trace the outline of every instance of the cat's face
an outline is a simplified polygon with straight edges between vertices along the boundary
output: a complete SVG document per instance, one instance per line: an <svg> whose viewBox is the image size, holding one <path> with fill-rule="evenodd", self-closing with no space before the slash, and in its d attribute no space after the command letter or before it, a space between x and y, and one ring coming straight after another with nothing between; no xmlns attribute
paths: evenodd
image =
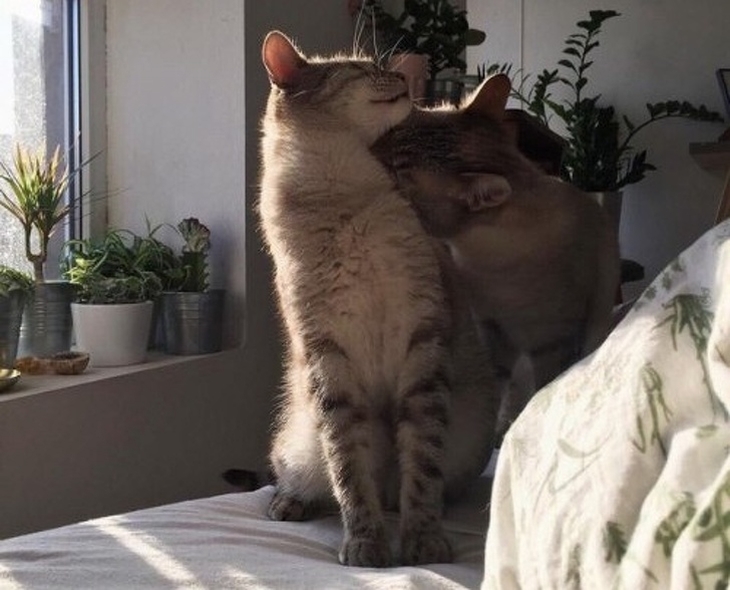
<svg viewBox="0 0 730 590"><path fill-rule="evenodd" d="M385 132L405 119L411 111L407 85L401 74L381 70L373 62L349 58L307 59L296 49L286 36L278 32L271 32L265 39L262 49L262 58L272 84L271 98L274 116L282 123L294 126L303 132L308 129L344 131L358 135L368 146Z"/></svg>

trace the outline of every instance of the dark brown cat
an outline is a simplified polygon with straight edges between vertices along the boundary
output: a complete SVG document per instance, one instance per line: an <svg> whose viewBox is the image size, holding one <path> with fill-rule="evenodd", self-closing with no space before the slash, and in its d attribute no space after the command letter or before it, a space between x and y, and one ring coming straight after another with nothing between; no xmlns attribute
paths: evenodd
<svg viewBox="0 0 730 590"><path fill-rule="evenodd" d="M498 351L503 372L511 373L519 354L527 354L532 362L534 386L539 388L601 343L610 329L612 308L618 282L619 264L617 238L605 213L586 193L542 172L516 149L501 124L510 88L509 78L501 74L485 81L462 109L418 109L377 141L372 151L387 165L414 206L428 232L445 240L456 265L459 278L468 289L471 307L482 328L483 335ZM522 408L533 391L521 391L505 400L501 419L505 428Z"/></svg>

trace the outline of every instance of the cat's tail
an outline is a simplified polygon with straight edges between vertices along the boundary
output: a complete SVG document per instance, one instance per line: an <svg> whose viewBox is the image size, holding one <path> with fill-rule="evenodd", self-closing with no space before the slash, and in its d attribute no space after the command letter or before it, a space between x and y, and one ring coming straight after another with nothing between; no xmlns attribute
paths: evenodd
<svg viewBox="0 0 730 590"><path fill-rule="evenodd" d="M241 491L252 491L264 486L274 484L274 479L271 473L259 473L251 470L232 468L223 472L221 476L227 483Z"/></svg>

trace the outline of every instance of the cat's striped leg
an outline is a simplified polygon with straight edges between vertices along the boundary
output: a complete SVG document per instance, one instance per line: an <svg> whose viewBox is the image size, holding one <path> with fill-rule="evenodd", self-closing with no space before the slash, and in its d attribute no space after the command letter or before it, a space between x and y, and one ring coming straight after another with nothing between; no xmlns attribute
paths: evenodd
<svg viewBox="0 0 730 590"><path fill-rule="evenodd" d="M367 567L386 567L391 565L391 554L386 532L379 487L375 481L376 466L373 459L374 448L372 414L368 395L358 383L346 352L333 343L329 351L312 367L311 386L319 418L320 439L334 494L340 509L344 531L344 539L339 555L339 561L345 565Z"/></svg>
<svg viewBox="0 0 730 590"><path fill-rule="evenodd" d="M447 562L453 561L452 550L443 530L441 521L443 508L444 480L443 458L445 441L449 418L449 390L448 367L444 359L444 353L439 334L412 339L406 363L399 380L397 415L397 442L401 476L400 507L401 561L407 565Z"/></svg>

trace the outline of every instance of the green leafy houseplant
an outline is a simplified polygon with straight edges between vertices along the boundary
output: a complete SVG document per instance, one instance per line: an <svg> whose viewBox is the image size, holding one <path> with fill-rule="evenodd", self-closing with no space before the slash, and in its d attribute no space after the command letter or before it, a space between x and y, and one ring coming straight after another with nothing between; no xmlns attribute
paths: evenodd
<svg viewBox="0 0 730 590"><path fill-rule="evenodd" d="M11 292L18 291L28 294L33 291L34 282L31 276L23 272L4 265L0 265L0 296L8 296Z"/></svg>
<svg viewBox="0 0 730 590"><path fill-rule="evenodd" d="M23 228L26 257L33 266L35 282L41 284L44 280L44 265L48 256L48 244L54 231L71 210L71 206L64 197L69 184L81 170L84 164L75 169L71 170L64 166L64 159L58 145L49 160L42 155L35 155L17 144L13 153L12 166L5 162L0 163L0 206L18 220ZM37 236L37 244L34 249L33 236Z"/></svg>
<svg viewBox="0 0 730 590"><path fill-rule="evenodd" d="M408 52L427 55L429 60L429 71L432 78L447 69L454 69L462 72L467 68L462 54L467 46L474 46L483 43L486 37L483 31L469 27L466 10L458 9L449 0L405 0L402 12L397 16L391 15L384 9L380 0L364 0L361 6L360 18L363 25L371 27L374 48L390 51Z"/></svg>
<svg viewBox="0 0 730 590"><path fill-rule="evenodd" d="M75 288L75 298L78 303L107 304L129 303L153 300L162 290L164 284L156 272L150 270L164 253L164 245L150 236L141 237L128 230L117 229L109 231L100 242L89 239L67 241L66 246L67 251L64 266L64 275Z"/></svg>
<svg viewBox="0 0 730 590"><path fill-rule="evenodd" d="M644 178L646 173L656 169L647 159L647 150L636 150L632 144L637 134L649 125L667 118L681 117L699 121L722 122L722 117L718 113L710 111L703 105L698 107L686 101L669 101L646 104L647 118L636 124L626 116L618 117L614 107L601 104L601 95L587 95L588 72L594 62L588 57L599 47L599 36L604 22L621 14L612 10L592 10L588 19L577 22L578 32L569 35L565 41L564 57L557 62L557 68L540 72L530 90L525 89L529 76L523 76L512 93L529 112L549 127L554 116L563 123L566 141L561 168L561 178L586 191L617 191ZM556 83L568 87L568 97L563 100L555 99L550 91ZM510 65L492 65L487 72L510 71Z"/></svg>

